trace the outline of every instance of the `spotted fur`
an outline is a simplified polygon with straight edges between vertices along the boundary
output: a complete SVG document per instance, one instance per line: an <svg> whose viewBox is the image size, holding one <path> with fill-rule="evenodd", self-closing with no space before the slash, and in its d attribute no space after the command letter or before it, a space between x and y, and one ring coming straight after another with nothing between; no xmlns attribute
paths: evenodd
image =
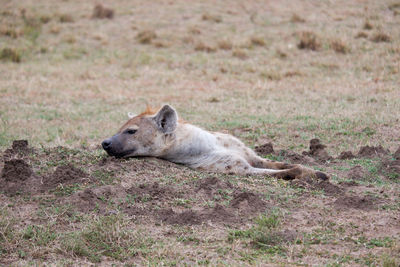
<svg viewBox="0 0 400 267"><path fill-rule="evenodd" d="M116 135L103 141L102 145L109 155L119 157L153 156L193 168L216 172L257 175L267 175L285 179L293 179L314 176L324 180L329 179L326 174L302 166L272 161L260 157L251 149L247 147L238 139L228 134L216 132L210 132L178 119L178 114L171 106L165 105L157 112L149 108L144 112L129 119L120 129Z"/></svg>

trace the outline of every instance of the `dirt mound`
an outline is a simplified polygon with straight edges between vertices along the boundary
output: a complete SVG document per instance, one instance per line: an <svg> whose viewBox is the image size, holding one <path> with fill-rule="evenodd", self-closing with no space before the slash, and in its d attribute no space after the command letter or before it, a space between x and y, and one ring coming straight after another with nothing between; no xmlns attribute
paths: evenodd
<svg viewBox="0 0 400 267"><path fill-rule="evenodd" d="M255 194L251 192L239 192L241 193L236 193L230 203L230 207L238 209L242 212L248 214L265 210L266 206L267 208L267 203L263 201L260 197Z"/></svg>
<svg viewBox="0 0 400 267"><path fill-rule="evenodd" d="M348 159L352 159L356 157L355 156L351 151L343 151L338 157L338 159L344 160Z"/></svg>
<svg viewBox="0 0 400 267"><path fill-rule="evenodd" d="M364 197L356 196L344 196L337 198L337 199L333 204L339 209L350 209L348 208L366 210L376 209L377 205L381 202L378 198L370 196L362 196Z"/></svg>
<svg viewBox="0 0 400 267"><path fill-rule="evenodd" d="M397 180L400 179L400 160L385 160L381 162L380 168L381 172L388 178L393 180Z"/></svg>
<svg viewBox="0 0 400 267"><path fill-rule="evenodd" d="M357 186L360 184L354 181L348 181L350 182L346 181L342 181L338 183L340 184L340 185L349 187L353 186Z"/></svg>
<svg viewBox="0 0 400 267"><path fill-rule="evenodd" d="M20 159L10 159L12 160L5 161L4 166L1 177L6 181L10 182L15 181L13 182L23 181L27 180L33 173L33 172L30 166L24 160Z"/></svg>
<svg viewBox="0 0 400 267"><path fill-rule="evenodd" d="M196 225L201 224L202 220L200 215L196 212L192 210L187 210L180 213L175 213L170 207L169 209L159 210L158 215L159 219L168 224L190 225Z"/></svg>
<svg viewBox="0 0 400 267"><path fill-rule="evenodd" d="M173 188L160 186L156 181L152 185L142 184L138 186L134 186L125 191L129 194L134 196L136 200L141 201L158 200L171 199L182 196L181 195L178 191L177 193Z"/></svg>
<svg viewBox="0 0 400 267"><path fill-rule="evenodd" d="M368 173L362 166L358 165L353 167L352 167L349 171L347 175L348 178L354 180L356 180L361 181L359 180L364 180Z"/></svg>
<svg viewBox="0 0 400 267"><path fill-rule="evenodd" d="M359 157L364 157L368 158L381 157L386 155L390 153L389 151L385 149L380 145L381 146L365 146L361 147L357 155Z"/></svg>
<svg viewBox="0 0 400 267"><path fill-rule="evenodd" d="M274 153L273 144L270 142L259 146L256 146L254 150L260 155L262 156L267 155Z"/></svg>
<svg viewBox="0 0 400 267"><path fill-rule="evenodd" d="M234 224L240 222L242 218L235 216L235 212L230 207L226 208L221 205L217 204L213 209L207 209L196 211L190 209L179 213L174 211L170 208L161 210L157 213L159 219L165 223L169 224L190 225L197 225L207 221L220 223L227 224Z"/></svg>
<svg viewBox="0 0 400 267"><path fill-rule="evenodd" d="M398 160L400 160L400 145L399 147L393 155L394 158Z"/></svg>
<svg viewBox="0 0 400 267"><path fill-rule="evenodd" d="M3 156L5 160L15 155L25 156L26 155L33 152L33 149L28 147L28 141L26 140L14 140L12 144L12 148L5 150L4 155L5 156Z"/></svg>
<svg viewBox="0 0 400 267"><path fill-rule="evenodd" d="M207 221L220 222L226 224L233 224L239 221L241 219L236 217L234 213L230 210L221 205L217 204L216 204L214 208L210 211L204 213L201 217L203 221Z"/></svg>
<svg viewBox="0 0 400 267"><path fill-rule="evenodd" d="M290 161L291 163L300 164L306 164L310 165L315 164L315 160L307 155L303 155L296 153L292 151L282 150L281 150L276 153L277 156L281 156L282 157L286 160Z"/></svg>
<svg viewBox="0 0 400 267"><path fill-rule="evenodd" d="M0 191L1 191L8 195L15 195L19 193L32 193L36 192L40 186L40 179L34 175L31 166L22 159L12 159L4 162L4 167L1 173L0 186Z"/></svg>
<svg viewBox="0 0 400 267"><path fill-rule="evenodd" d="M212 196L213 195L218 191L222 189L232 189L233 187L231 183L222 180L215 177L209 177L207 178L199 181L196 191L197 192L201 191L205 192L208 196Z"/></svg>
<svg viewBox="0 0 400 267"><path fill-rule="evenodd" d="M328 154L326 150L325 151L326 146L322 144L320 140L318 139L312 139L311 141L310 139L310 144L309 148L310 150L308 152L306 151L303 152L303 155L310 156L316 159L324 162L325 161L332 159L332 157Z"/></svg>
<svg viewBox="0 0 400 267"><path fill-rule="evenodd" d="M79 211L84 212L93 211L91 210L96 210L100 213L104 213L107 209L108 203L112 202L116 202L116 201L124 198L126 194L125 195L124 189L120 186L115 186L108 185L95 188L87 188L74 194L69 198L65 201L76 207Z"/></svg>
<svg viewBox="0 0 400 267"><path fill-rule="evenodd" d="M54 172L54 173L44 178L44 188L47 189L55 187L59 185L60 184L69 184L73 183L82 182L86 179L88 179L88 175L86 173L70 164L59 166L58 166Z"/></svg>
<svg viewBox="0 0 400 267"><path fill-rule="evenodd" d="M315 180L310 178L306 178L306 179L299 180L295 180L291 181L292 185L297 187L306 189L311 190L322 190L328 195L337 195L343 193L344 191L343 189L333 184L326 180Z"/></svg>

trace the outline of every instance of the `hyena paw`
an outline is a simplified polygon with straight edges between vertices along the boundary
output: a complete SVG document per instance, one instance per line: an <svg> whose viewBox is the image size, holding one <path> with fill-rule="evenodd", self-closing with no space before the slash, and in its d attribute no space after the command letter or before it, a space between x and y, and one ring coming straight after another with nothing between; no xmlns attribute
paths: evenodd
<svg viewBox="0 0 400 267"><path fill-rule="evenodd" d="M275 174L274 177L281 179L287 180L291 180L301 178L302 174L302 169L299 167L295 167L290 169L289 169Z"/></svg>
<svg viewBox="0 0 400 267"><path fill-rule="evenodd" d="M320 180L326 181L329 180L329 176L326 174L322 172L318 171L316 171L315 174L316 177Z"/></svg>

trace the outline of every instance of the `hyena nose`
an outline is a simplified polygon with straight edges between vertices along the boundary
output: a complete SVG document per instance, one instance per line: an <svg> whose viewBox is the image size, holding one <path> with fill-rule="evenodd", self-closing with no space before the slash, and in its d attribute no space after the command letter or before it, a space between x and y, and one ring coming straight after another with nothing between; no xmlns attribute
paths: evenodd
<svg viewBox="0 0 400 267"><path fill-rule="evenodd" d="M111 148L111 143L112 143L110 139L107 139L103 141L102 144L103 149L107 151L108 150Z"/></svg>

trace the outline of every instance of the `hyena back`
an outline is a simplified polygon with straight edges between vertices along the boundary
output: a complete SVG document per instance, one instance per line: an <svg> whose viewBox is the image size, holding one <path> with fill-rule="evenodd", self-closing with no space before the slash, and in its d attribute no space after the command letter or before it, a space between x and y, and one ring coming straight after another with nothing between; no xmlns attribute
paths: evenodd
<svg viewBox="0 0 400 267"><path fill-rule="evenodd" d="M178 119L178 114L171 106L165 105L158 112L154 112L149 109L137 116L132 116L120 129L118 133L102 142L102 146L109 155L119 157L152 156L194 168L215 172L256 175L267 175L285 179L293 179L313 176L326 181L329 177L324 173L307 168L303 166L267 160L258 156L253 150L247 147L238 139L228 134L207 131Z"/></svg>

